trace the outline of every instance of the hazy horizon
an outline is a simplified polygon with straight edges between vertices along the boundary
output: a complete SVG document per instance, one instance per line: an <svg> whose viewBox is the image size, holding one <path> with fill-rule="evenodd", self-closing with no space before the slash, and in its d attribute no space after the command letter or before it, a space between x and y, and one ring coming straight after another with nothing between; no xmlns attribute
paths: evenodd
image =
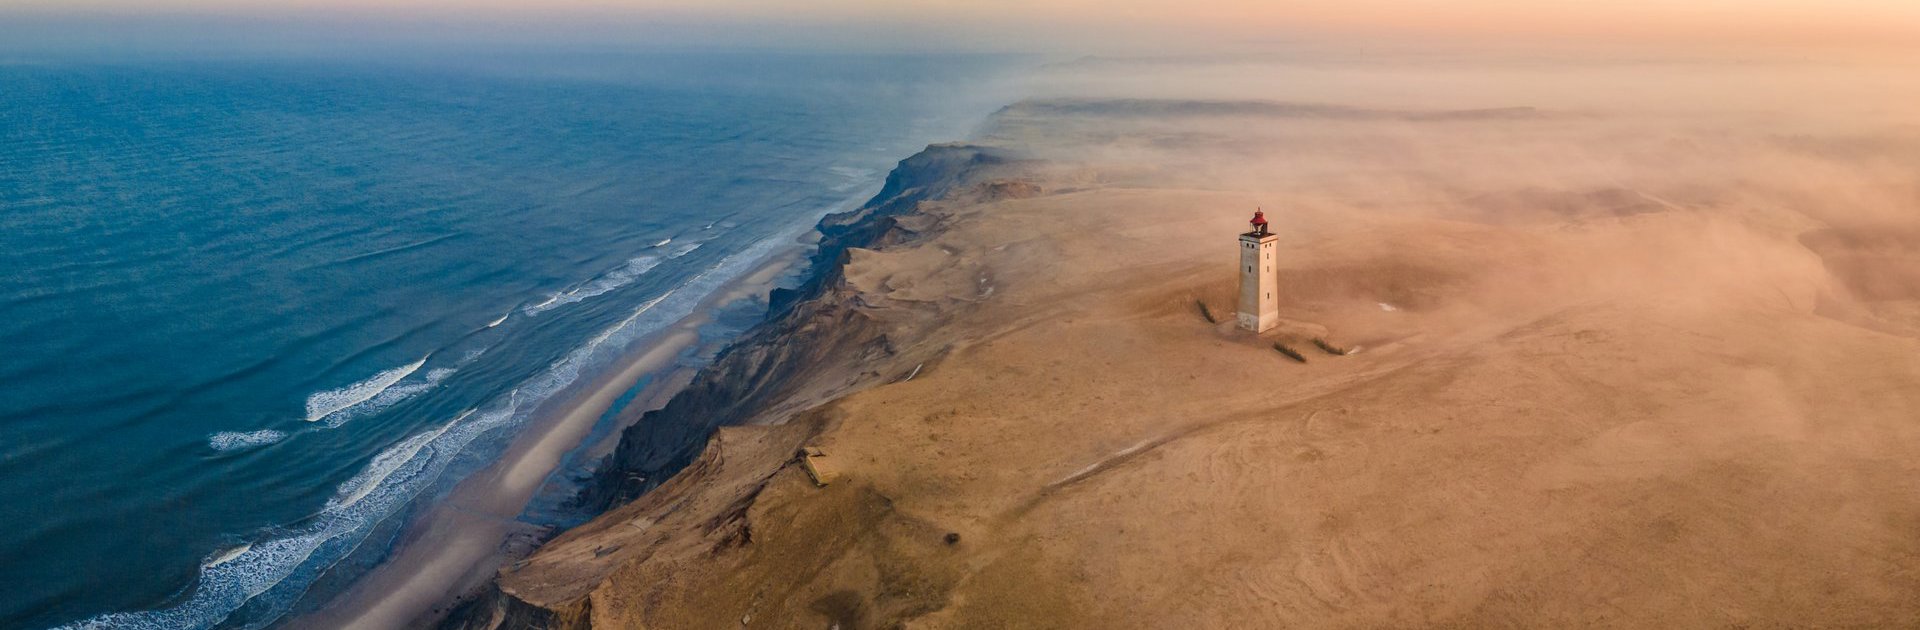
<svg viewBox="0 0 1920 630"><path fill-rule="evenodd" d="M1920 4L1890 0L1782 0L1639 3L1567 2L1549 6L1509 0L1307 3L1278 7L1250 0L1222 0L1199 4L1157 0L1097 3L1080 0L885 3L872 0L829 0L800 7L768 0L563 0L531 8L497 0L461 3L444 0L304 0L265 7L227 0L164 0L160 2L16 0L0 7L0 32L14 49L183 48L222 51L323 51L372 44L439 44L614 48L717 48L1105 54L1236 54L1306 49L1461 49L1535 53L1576 52L1790 57L1899 55L1920 46Z"/></svg>

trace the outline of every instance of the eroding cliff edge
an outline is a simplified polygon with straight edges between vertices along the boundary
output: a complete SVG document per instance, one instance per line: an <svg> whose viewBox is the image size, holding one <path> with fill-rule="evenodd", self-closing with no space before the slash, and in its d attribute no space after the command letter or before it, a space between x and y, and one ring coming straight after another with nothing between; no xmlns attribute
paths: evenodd
<svg viewBox="0 0 1920 630"><path fill-rule="evenodd" d="M910 369L926 362L938 349L904 347L897 341L939 324L945 310L966 304L921 303L876 305L844 277L853 252L907 244L939 232L942 218L924 211L930 203L1032 194L1031 185L1005 179L1019 163L1002 150L970 145L935 145L905 160L890 173L881 192L857 210L827 216L817 226L822 237L803 285L772 294L769 318L722 353L664 406L633 421L580 499L603 515L554 539L525 560L503 568L489 593L456 609L442 625L451 628L592 628L594 599L636 595L602 587L612 577L641 563L688 572L726 571L704 560L729 548L752 544L754 532L745 514L774 475L791 467L796 450L831 421L832 412L815 409L823 403L871 385L910 377ZM869 522L888 507L882 497L851 496L843 517ZM854 523L821 531L865 531Z"/></svg>
<svg viewBox="0 0 1920 630"><path fill-rule="evenodd" d="M889 352L886 335L873 326L872 316L857 308L857 297L840 283L848 249L885 247L913 239L930 226L902 224L923 202L945 198L976 185L996 167L1010 162L1006 154L976 145L935 145L901 162L889 175L881 192L857 210L827 216L817 225L822 239L810 262L811 272L800 288L773 292L769 319L723 353L662 409L647 414L627 430L609 465L602 468L585 500L603 510L629 501L659 485L695 459L707 437L717 426L776 423L795 411L794 404L816 403L856 387L868 377L852 367Z"/></svg>

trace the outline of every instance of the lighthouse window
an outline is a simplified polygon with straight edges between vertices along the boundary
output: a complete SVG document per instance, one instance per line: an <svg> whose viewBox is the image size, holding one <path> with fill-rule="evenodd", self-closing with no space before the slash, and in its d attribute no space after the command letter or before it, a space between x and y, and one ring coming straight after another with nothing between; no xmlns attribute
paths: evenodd
<svg viewBox="0 0 1920 630"><path fill-rule="evenodd" d="M1253 270L1252 266L1249 266L1247 269L1247 270L1250 274Z"/></svg>

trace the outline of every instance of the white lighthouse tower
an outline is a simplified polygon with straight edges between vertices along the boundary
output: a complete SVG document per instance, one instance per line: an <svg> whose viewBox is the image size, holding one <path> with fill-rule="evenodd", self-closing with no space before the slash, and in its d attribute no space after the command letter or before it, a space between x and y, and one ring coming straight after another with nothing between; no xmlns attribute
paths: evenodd
<svg viewBox="0 0 1920 630"><path fill-rule="evenodd" d="M1269 232L1267 220L1261 211L1257 210L1250 222L1251 230L1239 236L1241 257L1240 274L1240 296L1237 316L1239 327L1258 333L1266 332L1278 325L1277 275L1275 271L1275 259L1278 237Z"/></svg>

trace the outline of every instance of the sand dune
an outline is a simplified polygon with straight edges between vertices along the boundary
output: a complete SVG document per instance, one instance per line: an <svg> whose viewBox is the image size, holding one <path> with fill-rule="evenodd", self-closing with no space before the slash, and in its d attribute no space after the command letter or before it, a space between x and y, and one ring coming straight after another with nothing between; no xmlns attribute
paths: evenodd
<svg viewBox="0 0 1920 630"><path fill-rule="evenodd" d="M776 407L747 426L724 428L697 463L665 486L557 540L500 578L512 615L556 626L649 627L1183 628L1449 626L1888 626L1920 623L1920 279L1920 179L1884 166L1886 147L1814 153L1776 133L1625 116L1275 116L1265 105L1011 106L980 141L1030 156L905 217L887 245L853 251L829 300L886 347L860 357L858 385ZM1266 208L1282 238L1283 327L1263 339L1203 318L1234 306L1234 238L1255 206ZM816 488L791 456L802 443L824 450L844 476ZM1314 339L1362 351L1340 357L1317 348ZM1303 352L1303 364L1272 350L1276 340Z"/></svg>

